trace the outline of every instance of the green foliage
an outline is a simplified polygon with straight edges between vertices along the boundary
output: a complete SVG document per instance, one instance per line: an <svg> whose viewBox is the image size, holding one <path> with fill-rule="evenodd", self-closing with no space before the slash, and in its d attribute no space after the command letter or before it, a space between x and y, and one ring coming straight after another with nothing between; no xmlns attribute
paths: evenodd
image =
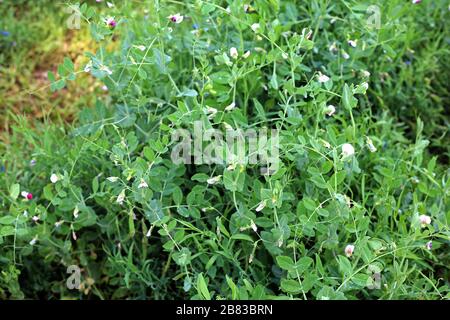
<svg viewBox="0 0 450 320"><path fill-rule="evenodd" d="M398 115L398 101L412 90L406 84L396 84L410 77L400 64L408 55L407 46L429 55L416 38L424 23L434 23L446 29L441 10L447 10L445 0L422 4L431 14L426 18L415 5L399 1L378 1L382 16L380 29L371 29L366 25L369 1L253 1L247 12L242 1L197 1L184 4L167 1L125 2L109 9L109 16L116 17L117 27L107 27L103 16L86 4L78 5L86 18L84 24L99 45L99 51L86 53L88 68L77 69L69 58L64 59L56 74L48 73L52 90L60 90L77 74L85 71L105 84L111 95L80 112L78 122L69 130L48 124L33 131L20 117L12 135L13 147L24 141L32 154L22 157L5 154L6 171L0 182L1 197L0 226L0 297L177 299L449 299L449 261L450 175L446 155L449 145L435 140L435 134L448 119L443 110L448 94L439 85L433 86L437 106L429 110L429 101L420 104L422 119L413 111ZM261 165L175 164L170 156L175 143L170 137L177 128L194 132L194 121L199 121L207 128L278 129L281 165L272 175L261 174ZM67 266L76 265L82 269L82 288L71 292L65 285ZM436 32L426 44L441 54L442 32ZM433 73L438 84L445 81L447 66L437 64ZM180 11L185 19L175 24L165 17ZM445 149L444 155L430 153L429 145ZM431 217L431 224L421 223L421 214ZM336 113L327 116L328 105L335 105ZM33 200L24 199L22 191L33 193ZM413 90L420 97L425 85ZM120 46L111 50L111 42L118 40ZM354 245L354 251L348 254L347 245ZM390 88L399 94L384 94ZM229 51L235 46L237 58ZM401 121L414 118L414 124ZM31 156L36 163L30 167Z"/></svg>

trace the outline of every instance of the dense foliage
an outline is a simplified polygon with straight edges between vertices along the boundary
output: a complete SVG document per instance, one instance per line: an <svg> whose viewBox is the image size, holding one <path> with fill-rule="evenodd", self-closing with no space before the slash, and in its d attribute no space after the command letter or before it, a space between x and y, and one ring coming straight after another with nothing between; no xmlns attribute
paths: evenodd
<svg viewBox="0 0 450 320"><path fill-rule="evenodd" d="M9 139L16 147L3 155L4 167L0 181L0 298L250 299L449 299L449 255L450 181L449 160L448 27L445 22L449 12L447 1L423 1L417 4L400 0L380 1L200 1L184 2L155 0L139 2L121 1L100 10L103 2L71 6L81 13L81 28L88 28L99 49L85 54L86 63L75 63L68 57L48 76L53 92L74 85L71 81L86 73L103 82L110 94L85 107L72 127L50 124L30 130L29 122L19 118ZM260 170L265 164L175 164L170 155L176 143L171 136L179 128L193 132L196 120L206 128L276 129L279 133L279 168L267 175ZM67 266L78 265L83 273L80 291L66 288Z"/></svg>

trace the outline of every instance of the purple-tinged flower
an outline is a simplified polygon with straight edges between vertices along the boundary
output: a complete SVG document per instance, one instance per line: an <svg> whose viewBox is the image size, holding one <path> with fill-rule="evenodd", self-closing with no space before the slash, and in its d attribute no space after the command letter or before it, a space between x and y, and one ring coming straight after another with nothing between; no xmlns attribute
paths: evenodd
<svg viewBox="0 0 450 320"><path fill-rule="evenodd" d="M171 22L179 24L180 23L183 21L184 17L178 13L177 14L171 15L167 18L171 21Z"/></svg>
<svg viewBox="0 0 450 320"><path fill-rule="evenodd" d="M351 257L353 254L355 247L354 245L350 245L350 244L346 246L344 251L346 256L349 257Z"/></svg>
<svg viewBox="0 0 450 320"><path fill-rule="evenodd" d="M412 0L412 4L417 4L421 3L421 0Z"/></svg>
<svg viewBox="0 0 450 320"><path fill-rule="evenodd" d="M35 161L37 160L33 159L30 161L30 166L35 166L37 162Z"/></svg>
<svg viewBox="0 0 450 320"><path fill-rule="evenodd" d="M429 250L433 249L432 248L432 241L430 241L426 243L426 248Z"/></svg>
<svg viewBox="0 0 450 320"><path fill-rule="evenodd" d="M109 28L114 29L117 25L117 23L115 19L113 18L115 17L109 17L105 19L105 22L106 24Z"/></svg>
<svg viewBox="0 0 450 320"><path fill-rule="evenodd" d="M0 167L0 172L3 173L7 170L6 169L4 165L3 165L1 166Z"/></svg>
<svg viewBox="0 0 450 320"><path fill-rule="evenodd" d="M22 197L28 200L32 200L33 198L33 194L25 191L22 191L21 193Z"/></svg>
<svg viewBox="0 0 450 320"><path fill-rule="evenodd" d="M424 227L426 227L426 225L430 225L431 223L431 217L427 215L420 215L419 217L419 221L421 225L422 229Z"/></svg>
<svg viewBox="0 0 450 320"><path fill-rule="evenodd" d="M351 47L356 48L357 44L357 40L349 40L348 43Z"/></svg>
<svg viewBox="0 0 450 320"><path fill-rule="evenodd" d="M10 34L10 32L6 31L2 31L4 30L0 31L0 34L4 36L9 36Z"/></svg>

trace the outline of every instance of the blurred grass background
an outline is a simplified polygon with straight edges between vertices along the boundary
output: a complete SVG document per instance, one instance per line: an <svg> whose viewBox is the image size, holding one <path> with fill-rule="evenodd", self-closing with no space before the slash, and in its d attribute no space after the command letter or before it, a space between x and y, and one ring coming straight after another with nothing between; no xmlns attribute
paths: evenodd
<svg viewBox="0 0 450 320"><path fill-rule="evenodd" d="M96 90L101 93L100 84L96 83L92 77L82 74L77 78L76 83L56 93L50 93L47 77L47 71L56 71L57 66L62 62L64 57L70 57L75 63L77 68L81 68L85 60L84 51L96 51L96 46L89 34L88 28L72 29L67 28L67 20L71 14L64 11L67 6L64 2L44 0L37 1L13 0L3 0L0 4L0 103L0 138L3 142L8 143L10 128L17 120L17 116L22 116L31 120L30 124L44 123L50 120L65 123L71 123L76 117L77 112L83 107L94 104Z"/></svg>

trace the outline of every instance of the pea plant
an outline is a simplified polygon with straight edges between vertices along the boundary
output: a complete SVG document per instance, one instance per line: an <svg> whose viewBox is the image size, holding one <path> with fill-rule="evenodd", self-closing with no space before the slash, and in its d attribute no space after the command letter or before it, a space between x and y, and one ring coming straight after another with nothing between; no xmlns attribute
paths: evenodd
<svg viewBox="0 0 450 320"><path fill-rule="evenodd" d="M88 28L99 49L85 54L85 64L77 65L65 57L56 72L48 72L50 91L61 91L81 74L87 74L101 82L108 95L80 112L74 127L48 125L43 133L31 130L26 122L16 124L14 131L32 150L25 162L7 163L8 171L15 166L16 173L7 174L2 183L0 225L0 297L140 299L449 299L449 215L450 173L444 157L429 151L431 130L425 117L404 115L415 120L407 126L396 114L395 99L382 98L386 83L394 90L395 71L385 60L398 61L404 59L403 40L410 36L410 15L419 15L417 4L401 1L242 1L197 1L187 2L155 0L136 2L69 4L80 17L81 28ZM66 287L67 267L75 265L82 271L78 290ZM367 22L374 2L382 15L378 27ZM430 10L441 10L445 1L437 1Z"/></svg>

